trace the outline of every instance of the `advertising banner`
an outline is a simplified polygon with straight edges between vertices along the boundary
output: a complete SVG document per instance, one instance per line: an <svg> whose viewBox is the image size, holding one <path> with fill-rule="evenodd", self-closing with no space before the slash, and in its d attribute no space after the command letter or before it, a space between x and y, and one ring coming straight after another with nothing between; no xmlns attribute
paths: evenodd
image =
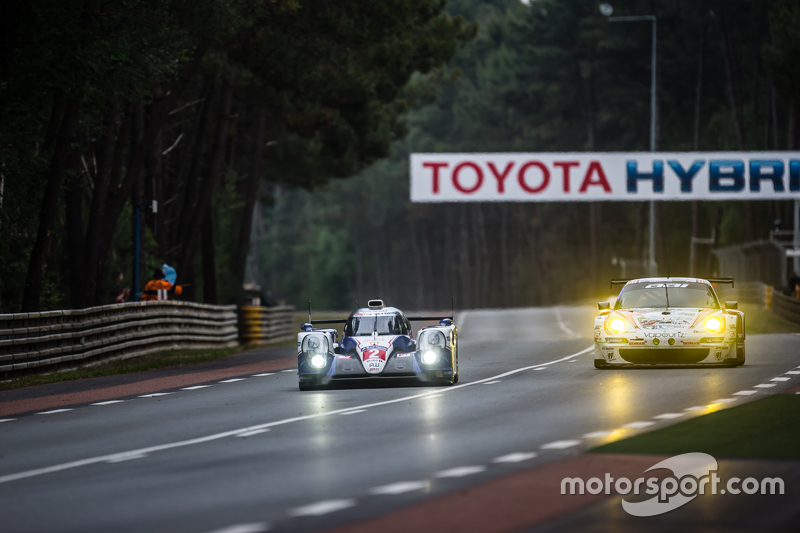
<svg viewBox="0 0 800 533"><path fill-rule="evenodd" d="M448 153L414 154L410 156L410 192L412 202L532 202L577 201L716 200L775 200L800 199L800 152L593 152L571 153Z"/></svg>

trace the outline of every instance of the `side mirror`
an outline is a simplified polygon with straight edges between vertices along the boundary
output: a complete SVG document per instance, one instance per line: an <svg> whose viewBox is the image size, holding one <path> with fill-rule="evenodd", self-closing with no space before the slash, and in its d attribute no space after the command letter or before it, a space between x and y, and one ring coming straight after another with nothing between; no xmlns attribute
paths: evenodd
<svg viewBox="0 0 800 533"><path fill-rule="evenodd" d="M440 320L439 325L443 327L448 327L453 325L453 321L452 320L448 318L443 318L445 319Z"/></svg>
<svg viewBox="0 0 800 533"><path fill-rule="evenodd" d="M725 303L725 307L726 309L737 310L738 308L738 301L726 301Z"/></svg>
<svg viewBox="0 0 800 533"><path fill-rule="evenodd" d="M309 323L303 323L300 328L302 332L303 331L306 332L310 332L313 330L313 326Z"/></svg>
<svg viewBox="0 0 800 533"><path fill-rule="evenodd" d="M610 302L598 302L598 309L599 311L610 310Z"/></svg>

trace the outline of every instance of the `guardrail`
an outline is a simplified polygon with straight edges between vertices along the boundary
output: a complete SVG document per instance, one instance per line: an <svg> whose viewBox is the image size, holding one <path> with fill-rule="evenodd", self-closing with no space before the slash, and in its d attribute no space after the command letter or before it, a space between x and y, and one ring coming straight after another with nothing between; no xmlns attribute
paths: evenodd
<svg viewBox="0 0 800 533"><path fill-rule="evenodd" d="M769 308L768 302L772 292L772 287L761 282L755 282L750 282L736 283L735 288L725 287L717 287L716 290L720 299L724 304L724 301L736 300L742 303L759 304Z"/></svg>
<svg viewBox="0 0 800 533"><path fill-rule="evenodd" d="M8 378L45 369L49 371L67 367L81 366L96 361L132 357L166 349L237 346L239 333L237 322L236 306L217 306L177 301L153 301L111 305L78 310L56 311L0 315L0 376Z"/></svg>
<svg viewBox="0 0 800 533"><path fill-rule="evenodd" d="M789 321L800 324L800 300L787 296L775 290L772 295L772 309L775 314Z"/></svg>
<svg viewBox="0 0 800 533"><path fill-rule="evenodd" d="M246 344L257 344L293 338L296 332L294 322L295 307L291 306L280 306L271 308L251 306L242 306L240 310L240 330L242 342Z"/></svg>

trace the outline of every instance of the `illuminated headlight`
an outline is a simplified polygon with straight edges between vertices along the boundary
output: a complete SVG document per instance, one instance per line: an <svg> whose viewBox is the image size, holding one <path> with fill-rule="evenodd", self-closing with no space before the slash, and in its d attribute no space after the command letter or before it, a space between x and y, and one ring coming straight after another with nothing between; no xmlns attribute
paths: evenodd
<svg viewBox="0 0 800 533"><path fill-rule="evenodd" d="M428 365L433 364L438 360L438 356L436 352L432 351L427 351L422 354L422 363Z"/></svg>
<svg viewBox="0 0 800 533"><path fill-rule="evenodd" d="M618 316L610 315L606 323L606 329L607 333L619 333L624 332L627 328L627 323L622 317Z"/></svg>
<svg viewBox="0 0 800 533"><path fill-rule="evenodd" d="M713 316L706 319L704 323L704 327L710 332L721 332L725 325L723 320L715 316Z"/></svg>
<svg viewBox="0 0 800 533"><path fill-rule="evenodd" d="M325 335L318 333L311 333L303 338L301 349L305 356L306 360L311 367L318 368L322 368L327 364L328 346L328 340Z"/></svg>

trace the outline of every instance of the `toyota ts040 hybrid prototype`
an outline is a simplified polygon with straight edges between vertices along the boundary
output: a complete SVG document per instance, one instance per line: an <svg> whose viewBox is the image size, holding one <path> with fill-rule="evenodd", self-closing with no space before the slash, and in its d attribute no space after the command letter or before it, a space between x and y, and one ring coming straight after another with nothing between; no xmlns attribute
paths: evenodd
<svg viewBox="0 0 800 533"><path fill-rule="evenodd" d="M657 365L673 366L686 365L701 365L736 366L745 364L745 318L736 301L728 301L722 307L711 282L733 284L733 278L705 279L668 277L627 280L612 280L612 285L625 283L612 309L608 302L599 302L594 327L594 363L597 368L624 366Z"/></svg>
<svg viewBox="0 0 800 533"><path fill-rule="evenodd" d="M298 344L298 373L300 390L307 390L327 385L335 381L366 379L409 378L428 383L449 385L458 382L458 333L451 317L406 317L402 311L393 307L386 307L382 300L369 300L368 307L356 309L346 320L311 320L302 326L297 338ZM438 325L423 328L418 332L417 341L413 340L410 320L439 321ZM344 323L342 340L338 341L337 329L317 328L313 326Z"/></svg>

